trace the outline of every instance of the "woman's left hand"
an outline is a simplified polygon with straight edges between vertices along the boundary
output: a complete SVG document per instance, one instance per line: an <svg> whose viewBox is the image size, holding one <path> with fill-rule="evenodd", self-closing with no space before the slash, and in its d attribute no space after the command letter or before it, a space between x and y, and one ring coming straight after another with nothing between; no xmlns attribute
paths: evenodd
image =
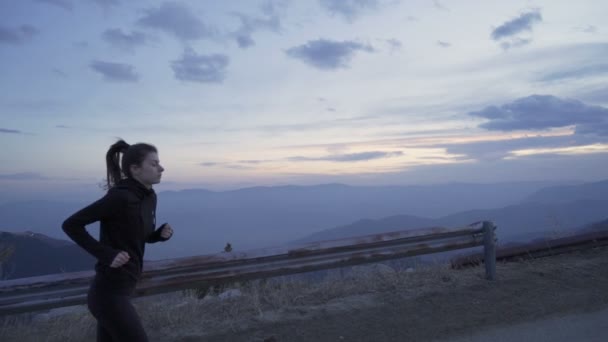
<svg viewBox="0 0 608 342"><path fill-rule="evenodd" d="M173 231L172 227L168 224L165 224L161 230L160 235L163 239L169 239L173 235Z"/></svg>

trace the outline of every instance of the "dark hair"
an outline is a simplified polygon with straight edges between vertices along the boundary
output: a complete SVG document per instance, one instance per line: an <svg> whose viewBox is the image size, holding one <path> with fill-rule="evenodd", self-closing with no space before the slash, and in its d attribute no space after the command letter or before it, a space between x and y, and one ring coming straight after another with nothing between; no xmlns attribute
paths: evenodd
<svg viewBox="0 0 608 342"><path fill-rule="evenodd" d="M144 143L139 143L131 145L120 139L110 147L106 154L107 176L107 189L111 188L117 184L122 179L126 177L131 178L130 169L131 164L140 166L149 153L157 153L156 147L152 145ZM120 153L122 153L122 160L120 157Z"/></svg>

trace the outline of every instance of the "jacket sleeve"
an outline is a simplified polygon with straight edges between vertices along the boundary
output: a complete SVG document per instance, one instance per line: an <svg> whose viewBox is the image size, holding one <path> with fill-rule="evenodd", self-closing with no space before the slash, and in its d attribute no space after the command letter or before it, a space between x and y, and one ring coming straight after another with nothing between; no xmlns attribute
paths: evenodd
<svg viewBox="0 0 608 342"><path fill-rule="evenodd" d="M163 228L167 223L163 223L160 227L156 229L153 233L149 235L146 241L148 243L155 243L161 241L165 241L169 240L167 238L163 238L160 234Z"/></svg>
<svg viewBox="0 0 608 342"><path fill-rule="evenodd" d="M94 222L115 217L124 210L127 200L125 196L118 191L114 191L110 190L105 196L93 203L77 212L65 220L62 225L63 231L77 244L104 264L110 265L116 256L120 251L114 249L101 243L92 237L87 231L85 226Z"/></svg>

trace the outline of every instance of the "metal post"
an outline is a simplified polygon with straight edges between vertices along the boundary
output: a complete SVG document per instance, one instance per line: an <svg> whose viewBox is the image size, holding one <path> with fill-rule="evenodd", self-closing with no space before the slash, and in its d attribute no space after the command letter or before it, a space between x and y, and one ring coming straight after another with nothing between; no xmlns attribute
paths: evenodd
<svg viewBox="0 0 608 342"><path fill-rule="evenodd" d="M496 274L496 250L494 234L494 224L489 221L483 221L484 241L484 260L486 272L486 279L491 280L495 280Z"/></svg>

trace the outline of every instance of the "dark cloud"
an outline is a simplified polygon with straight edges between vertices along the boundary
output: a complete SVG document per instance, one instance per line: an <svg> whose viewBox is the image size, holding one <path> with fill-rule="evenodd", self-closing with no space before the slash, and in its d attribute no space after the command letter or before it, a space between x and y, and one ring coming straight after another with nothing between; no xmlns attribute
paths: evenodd
<svg viewBox="0 0 608 342"><path fill-rule="evenodd" d="M608 64L597 64L595 65L588 65L580 67L570 68L567 70L558 71L547 74L540 78L541 81L554 81L558 80L578 78L582 78L590 76L596 76L608 73Z"/></svg>
<svg viewBox="0 0 608 342"><path fill-rule="evenodd" d="M443 48L446 48L451 47L451 43L442 41L437 41L437 45Z"/></svg>
<svg viewBox="0 0 608 342"><path fill-rule="evenodd" d="M40 3L44 3L58 7L68 11L72 11L73 9L73 5L72 1L68 0L32 0Z"/></svg>
<svg viewBox="0 0 608 342"><path fill-rule="evenodd" d="M370 151L368 152L364 152L348 154L339 154L321 157L304 157L300 156L290 157L286 159L289 161L295 162L308 161L323 161L346 162L350 162L363 161L386 158L394 157L403 155L403 152L399 151L392 152L374 151Z"/></svg>
<svg viewBox="0 0 608 342"><path fill-rule="evenodd" d="M385 41L388 45L391 52L397 51L401 49L403 45L401 41L397 39L392 38Z"/></svg>
<svg viewBox="0 0 608 342"><path fill-rule="evenodd" d="M5 44L19 45L24 43L30 40L39 33L39 30L32 26L28 25L22 25L16 28L12 28L0 26L0 44L4 43Z"/></svg>
<svg viewBox="0 0 608 342"><path fill-rule="evenodd" d="M175 78L183 81L187 81L205 83L222 83L226 76L226 69L229 64L229 56L221 54L199 55L191 49L186 49L179 60L172 61L171 66L174 72Z"/></svg>
<svg viewBox="0 0 608 342"><path fill-rule="evenodd" d="M202 166L210 167L214 166L219 165L219 163L213 162L205 162L198 164Z"/></svg>
<svg viewBox="0 0 608 342"><path fill-rule="evenodd" d="M242 14L237 13L233 14L241 20L241 26L236 32L232 33L240 48L247 48L256 44L252 36L256 31L263 30L278 32L280 28L280 20L278 15L273 15L266 18L256 18Z"/></svg>
<svg viewBox="0 0 608 342"><path fill-rule="evenodd" d="M357 51L374 52L373 47L352 41L332 41L324 39L318 40L310 41L303 45L293 47L287 50L286 54L292 58L299 59L308 64L319 69L326 70L330 70L349 67L349 62Z"/></svg>
<svg viewBox="0 0 608 342"><path fill-rule="evenodd" d="M117 29L108 29L102 34L102 38L111 45L117 48L125 51L132 52L134 48L145 44L148 40L147 35L141 32L134 31L130 34L116 28Z"/></svg>
<svg viewBox="0 0 608 342"><path fill-rule="evenodd" d="M163 31L185 41L192 40L196 40L213 37L215 34L214 30L204 24L202 20L198 18L190 8L183 4L175 2L163 2L160 7L146 10L144 16L138 20L138 25Z"/></svg>
<svg viewBox="0 0 608 342"><path fill-rule="evenodd" d="M349 22L351 22L358 18L362 15L392 4L396 4L396 1L366 0L319 0L320 5L333 16L339 16Z"/></svg>
<svg viewBox="0 0 608 342"><path fill-rule="evenodd" d="M25 134L21 131L12 129L0 128L0 134Z"/></svg>
<svg viewBox="0 0 608 342"><path fill-rule="evenodd" d="M510 103L499 106L489 106L480 111L470 112L469 115L489 119L479 127L490 130L506 131L534 129L541 130L575 125L577 133L586 134L594 133L602 135L606 133L605 126L608 119L608 109L603 107L587 105L578 100L570 99L562 99L549 95L534 95L518 99Z"/></svg>
<svg viewBox="0 0 608 342"><path fill-rule="evenodd" d="M99 60L91 62L90 66L93 70L103 75L105 80L109 81L124 82L135 82L139 80L139 76L136 72L134 66L128 64L100 61Z"/></svg>
<svg viewBox="0 0 608 342"><path fill-rule="evenodd" d="M25 173L7 174L0 174L0 180L21 180L25 181L32 180L47 180L48 178L36 173L24 172Z"/></svg>
<svg viewBox="0 0 608 342"><path fill-rule="evenodd" d="M505 41L501 42L500 46L505 50L507 50L511 48L514 48L524 46L532 42L532 40L530 39L525 39L514 37L516 38L513 38L509 41Z"/></svg>
<svg viewBox="0 0 608 342"><path fill-rule="evenodd" d="M540 136L527 137L514 139L493 141L486 141L467 143L452 144L432 147L441 147L446 148L446 152L450 154L463 155L470 159L491 161L494 160L499 160L504 158L510 156L512 151L524 149L537 148L553 148L568 147L578 145L585 145L587 141L582 141L575 142L571 136L550 136L546 137Z"/></svg>
<svg viewBox="0 0 608 342"><path fill-rule="evenodd" d="M533 25L537 23L542 21L542 17L540 11L534 10L529 12L523 13L518 17L504 23L498 27L493 30L491 34L492 39L497 40L504 38L508 38L520 33L524 31L531 31Z"/></svg>
<svg viewBox="0 0 608 342"><path fill-rule="evenodd" d="M54 74L63 78L65 78L69 76L63 71L57 68L53 68L52 71Z"/></svg>

